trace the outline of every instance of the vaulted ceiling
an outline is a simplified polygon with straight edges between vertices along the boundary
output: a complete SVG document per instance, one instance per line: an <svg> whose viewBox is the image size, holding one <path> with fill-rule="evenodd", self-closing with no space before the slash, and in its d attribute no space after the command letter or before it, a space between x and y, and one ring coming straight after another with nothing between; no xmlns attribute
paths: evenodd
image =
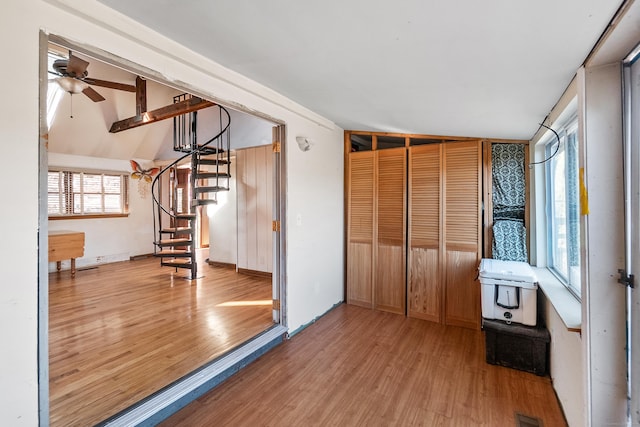
<svg viewBox="0 0 640 427"><path fill-rule="evenodd" d="M443 1L407 0L388 1L330 0L319 2L286 0L254 1L221 0L212 2L190 0L177 3L169 0L99 0L105 4L203 55L264 85L325 116L346 129L504 138L529 139L565 89L620 6L621 0L540 0L536 1L478 0Z"/></svg>
<svg viewBox="0 0 640 427"><path fill-rule="evenodd" d="M94 102L82 93L73 95L61 91L59 102L48 109L55 108L53 119L49 131L49 151L54 153L123 160L133 159L162 160L175 158L179 155L173 151L173 120L166 120L116 133L108 132L113 123L136 115L136 93L98 86L91 87L106 99L99 102ZM236 149L271 144L271 122L241 112L230 110L233 129L231 148ZM87 70L89 79L98 79L135 86L136 75L132 73L84 54L75 52L75 56L89 63ZM147 112L173 103L173 96L183 93L161 82L146 80ZM200 111L199 128L203 138L213 137L219 130L216 108L212 108ZM48 49L66 57L68 53L66 48L51 44ZM54 81L55 75L50 74L50 89L59 89Z"/></svg>

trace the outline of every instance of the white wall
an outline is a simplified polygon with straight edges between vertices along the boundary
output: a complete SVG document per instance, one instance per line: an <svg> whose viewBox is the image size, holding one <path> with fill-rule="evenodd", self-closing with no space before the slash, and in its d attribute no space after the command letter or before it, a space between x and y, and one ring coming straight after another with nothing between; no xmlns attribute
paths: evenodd
<svg viewBox="0 0 640 427"><path fill-rule="evenodd" d="M589 215L581 215L582 337L567 330L550 303L546 302L546 322L552 336L550 356L551 374L556 392L571 426L626 425L626 389L625 288L617 282L617 270L624 267L623 223L621 83L620 63L579 70L576 80L572 83L549 116L547 124L556 128L570 115L575 101L578 112L581 167L585 168L585 183L588 195ZM535 246L533 251L538 266L545 266L547 256L544 191L544 167L538 165L533 168L533 233ZM544 155L539 146L532 146L532 153Z"/></svg>
<svg viewBox="0 0 640 427"><path fill-rule="evenodd" d="M569 331L551 303L543 295L539 303L544 307L546 326L551 336L550 347L550 375L553 381L553 386L560 402L569 426L576 427L585 426L584 389L583 379L584 375L583 350L583 343L579 332Z"/></svg>
<svg viewBox="0 0 640 427"><path fill-rule="evenodd" d="M5 252L2 257L3 290L0 294L0 341L5 349L0 367L0 425L31 426L38 424L38 245L39 107L39 31L43 29L90 47L96 47L133 64L140 64L172 81L189 82L189 92L234 102L284 121L287 126L286 160L288 164L287 191L287 218L301 217L301 224L286 222L287 248L287 316L289 328L293 330L312 320L343 299L343 175L342 130L329 121L270 90L206 59L114 12L95 1L79 0L52 1L32 0L9 0L4 2L0 32L4 54L14 64L20 64L20 84L4 86L4 98L12 101L0 104L0 117L4 118L1 128L0 148L3 159L9 159L0 171L0 176L6 184L20 179L19 185L3 185L3 196L15 202L20 211L5 213L4 222L13 224L3 232ZM295 135L303 135L316 140L315 148L303 154L295 144ZM10 81L15 81L15 69L5 66L0 73ZM39 284L46 290L47 282L44 276ZM41 316L48 315L44 306Z"/></svg>
<svg viewBox="0 0 640 427"><path fill-rule="evenodd" d="M582 254L581 258L582 282L584 350L586 373L587 421L593 426L615 425L626 426L626 350L625 287L617 283L617 270L625 267L624 256L624 226L622 114L621 64L615 63L609 65L578 70L577 80L579 117L580 166L585 168L585 184L588 192L589 214L582 216L581 225Z"/></svg>
<svg viewBox="0 0 640 427"><path fill-rule="evenodd" d="M340 301L344 300L343 264L344 260L344 199L343 172L344 168L343 131L333 132L333 139L328 135L318 135L317 126L307 122L304 126L287 126L287 139L289 143L287 151L288 186L287 203L287 248L288 282L297 286L289 286L287 297L290 303L288 309L290 331L294 331L324 312L319 307L328 308ZM296 136L307 136L313 140L314 144L310 150L305 152L300 151L295 141ZM325 240L333 241L333 245L324 244Z"/></svg>
<svg viewBox="0 0 640 427"><path fill-rule="evenodd" d="M14 212L5 210L2 215L3 222L10 225L3 232L4 248L0 263L3 273L3 289L0 293L0 339L3 348L0 366L0 425L33 426L38 423L38 365L37 354L38 336L37 332L38 312L37 302L38 282L38 176L39 172L38 147L38 81L38 22L38 1L15 1L4 5L0 28L0 35L6 55L21 62L23 84L7 85L4 94L11 102L0 103L0 115L2 122L0 129L0 148L5 164L0 170L0 178L3 183L2 196L7 200L12 200L16 207ZM4 78L10 78L12 73L4 67L0 72Z"/></svg>
<svg viewBox="0 0 640 427"><path fill-rule="evenodd" d="M154 239L151 194L151 184L147 182L129 178L129 217L110 218L49 220L49 230L64 230L83 231L85 235L85 249L84 256L75 260L78 268L85 266L128 260L132 256L152 253ZM49 165L58 167L81 168L130 173L130 164L128 160L105 159L100 158L49 153ZM139 159L135 159L146 169L152 167L153 163ZM147 187L148 191L145 199L139 191L139 184ZM70 261L62 261L63 270L69 268ZM49 263L49 271L55 271L57 263Z"/></svg>
<svg viewBox="0 0 640 427"><path fill-rule="evenodd" d="M217 262L237 265L237 212L236 157L231 157L231 170L230 190L227 192L222 192L218 193L218 203L215 205L207 205L206 210L209 219L209 260Z"/></svg>

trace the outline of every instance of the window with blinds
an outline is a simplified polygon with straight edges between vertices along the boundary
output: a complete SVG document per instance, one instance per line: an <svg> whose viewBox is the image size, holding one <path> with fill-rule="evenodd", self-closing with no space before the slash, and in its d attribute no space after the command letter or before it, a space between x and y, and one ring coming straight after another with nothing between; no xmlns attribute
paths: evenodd
<svg viewBox="0 0 640 427"><path fill-rule="evenodd" d="M53 217L111 215L128 214L128 174L108 173L87 171L49 170L48 175L48 216Z"/></svg>

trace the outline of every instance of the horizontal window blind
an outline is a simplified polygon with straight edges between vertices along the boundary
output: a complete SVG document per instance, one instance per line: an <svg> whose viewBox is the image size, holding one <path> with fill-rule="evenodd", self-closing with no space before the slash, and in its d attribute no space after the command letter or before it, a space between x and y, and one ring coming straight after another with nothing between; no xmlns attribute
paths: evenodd
<svg viewBox="0 0 640 427"><path fill-rule="evenodd" d="M128 173L99 173L88 171L84 172L64 170L50 170L48 174L48 216L63 216L123 214L128 213Z"/></svg>

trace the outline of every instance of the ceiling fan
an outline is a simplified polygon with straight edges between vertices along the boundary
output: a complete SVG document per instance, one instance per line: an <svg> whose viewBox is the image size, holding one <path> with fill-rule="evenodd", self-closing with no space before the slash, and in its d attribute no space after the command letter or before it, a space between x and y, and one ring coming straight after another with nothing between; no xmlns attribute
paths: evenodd
<svg viewBox="0 0 640 427"><path fill-rule="evenodd" d="M64 90L72 94L76 94L81 92L95 102L105 101L104 97L90 86L97 86L132 92L136 92L136 87L132 85L96 79L88 77L88 70L89 62L78 57L69 52L69 59L58 59L53 62L52 67L54 71L50 72L58 76L55 80Z"/></svg>

